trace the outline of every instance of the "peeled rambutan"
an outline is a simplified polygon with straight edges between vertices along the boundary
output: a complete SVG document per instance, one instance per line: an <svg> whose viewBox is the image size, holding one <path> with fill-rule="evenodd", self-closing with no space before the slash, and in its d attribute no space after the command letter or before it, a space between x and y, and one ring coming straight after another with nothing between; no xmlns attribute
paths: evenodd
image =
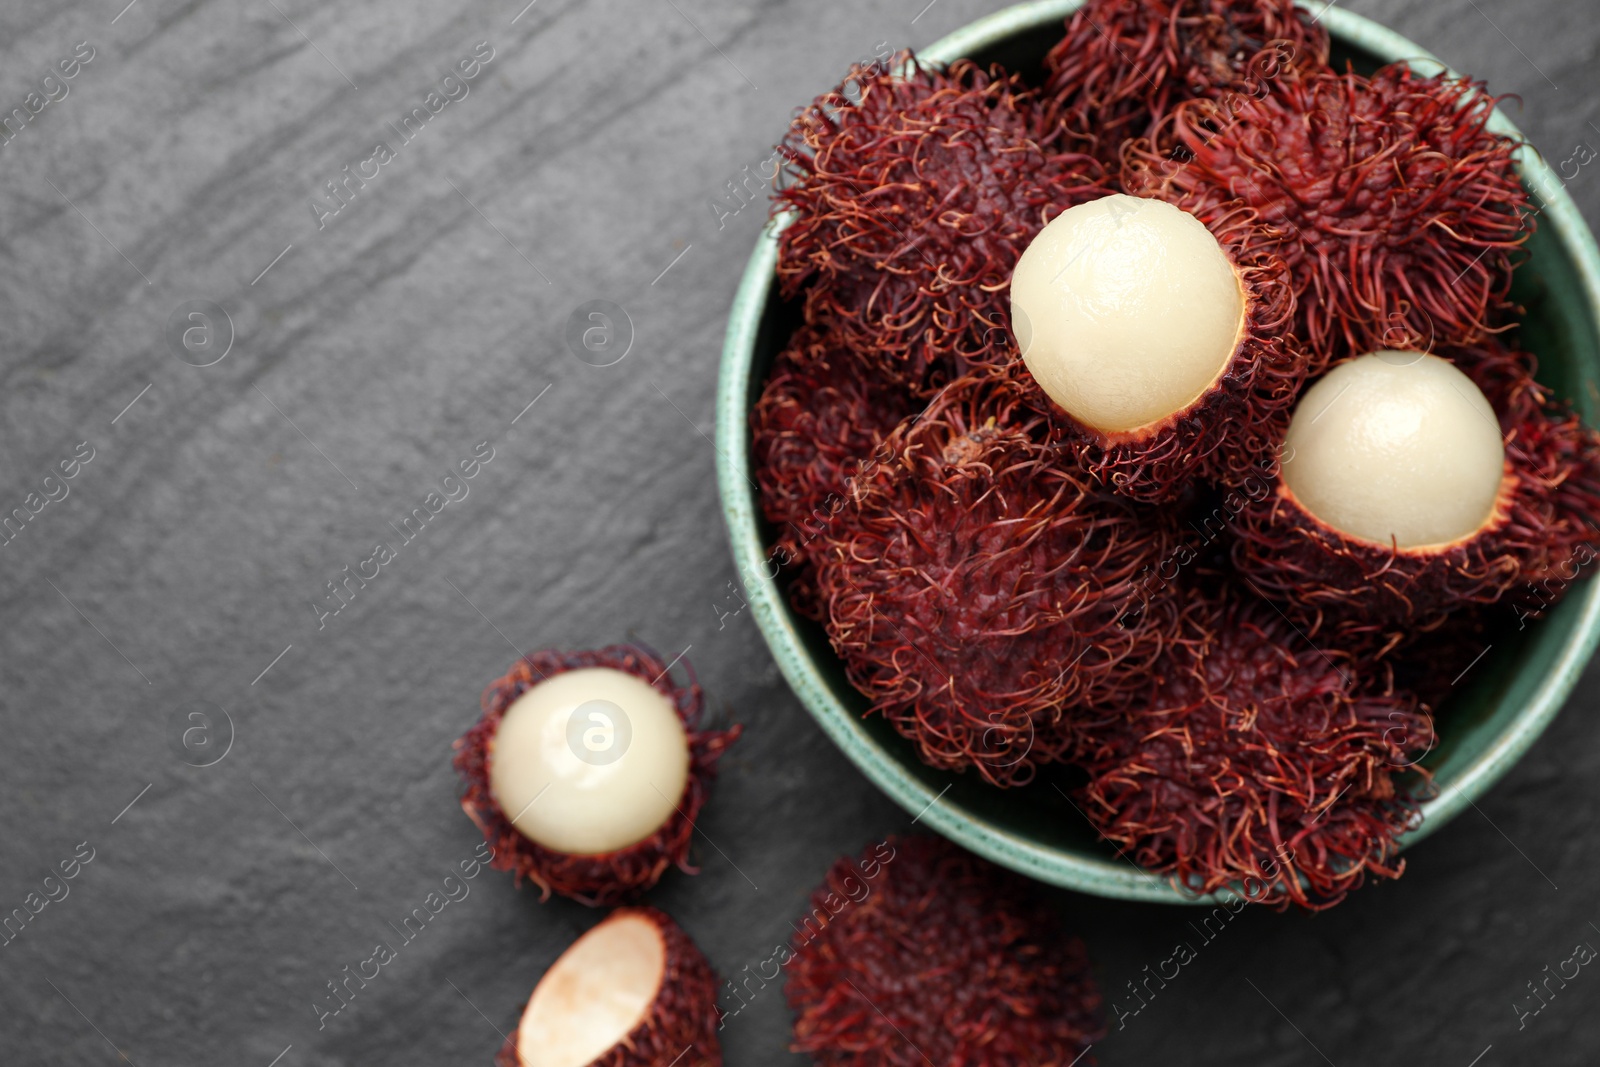
<svg viewBox="0 0 1600 1067"><path fill-rule="evenodd" d="M818 539L817 572L827 631L853 682L931 766L954 771L973 766L991 783L1014 786L1031 779L1035 766L1062 758L1074 744L1069 709L1074 704L1112 705L1134 691L1175 623L1168 587L1148 580L1175 540L1173 521L1095 486L1056 446L1052 421L1029 405L1026 386L1003 371L983 369L952 383L883 441L884 462L859 481L850 502Z"/></svg>
<svg viewBox="0 0 1600 1067"><path fill-rule="evenodd" d="M1339 644L1395 645L1436 627L1453 610L1496 602L1518 589L1542 589L1553 603L1600 546L1600 438L1531 378L1531 362L1496 344L1457 352L1460 368L1442 358L1415 352L1377 352L1340 365L1305 392L1291 424L1275 489L1243 509L1234 525L1233 563L1260 593L1285 604L1314 640L1326 630Z"/></svg>
<svg viewBox="0 0 1600 1067"><path fill-rule="evenodd" d="M812 910L796 927L785 992L795 1016L793 1051L810 1054L821 1067L1010 1067L1017 1064L1072 1065L1105 1032L1100 999L1081 940L1064 932L1055 914L1037 899L1026 881L933 836L889 838L860 857L837 860L811 898Z"/></svg>
<svg viewBox="0 0 1600 1067"><path fill-rule="evenodd" d="M1080 760L1090 779L1082 791L1085 813L1101 834L1141 866L1170 875L1179 887L1201 894L1239 886L1253 902L1321 908L1336 904L1368 874L1395 878L1404 866L1394 858L1397 836L1417 822L1416 799L1395 779L1434 743L1431 719L1413 696L1393 689L1386 671L1358 675L1356 663L1313 648L1269 605L1237 594L1207 593L1188 602L1183 631L1155 672L1145 706L1095 723L1093 747Z"/></svg>
<svg viewBox="0 0 1600 1067"><path fill-rule="evenodd" d="M1155 124L1176 105L1191 98L1215 99L1259 92L1263 82L1277 76L1281 67L1326 68L1329 44L1326 31L1289 0L1090 0L1069 17L1064 38L1053 47L1045 59L1044 117L1049 131L1059 130L1068 145L1080 146L1115 168L1124 140L1148 135Z"/></svg>
<svg viewBox="0 0 1600 1067"><path fill-rule="evenodd" d="M777 193L774 211L794 214L780 238L777 272L785 297L808 285L804 313L809 324L835 330L881 372L924 395L972 365L991 363L1004 354L1006 291L1012 269L1026 242L1057 212L1106 193L1103 168L1085 156L1059 153L1035 140L1034 102L1015 77L960 61L945 69L923 66L903 52L904 72L858 65L839 88L823 95L797 115L782 145L790 181Z"/></svg>
<svg viewBox="0 0 1600 1067"><path fill-rule="evenodd" d="M1288 330L1295 303L1288 275L1262 228L1246 210L1215 216L1207 225L1164 201L1114 194L1059 214L1029 245L1012 276L1012 325L1022 357L1044 405L1071 428L1068 440L1080 463L1102 483L1134 500L1170 502L1195 478L1231 487L1272 473L1291 409L1311 364Z"/></svg>
<svg viewBox="0 0 1600 1067"><path fill-rule="evenodd" d="M466 784L461 805L494 850L492 866L537 883L545 900L552 892L592 906L609 906L652 887L672 864L693 874L688 857L691 836L721 752L741 734L741 726L722 731L698 729L704 697L691 672L687 686L677 685L656 653L619 644L594 651L540 651L524 657L483 692L483 717L455 743L454 765Z"/></svg>
<svg viewBox="0 0 1600 1067"><path fill-rule="evenodd" d="M718 1067L723 1063L718 1036L717 977L693 940L667 915L650 907L628 907L613 912L575 941L538 981L527 1003L516 1031L496 1056L497 1067Z"/></svg>
<svg viewBox="0 0 1600 1067"><path fill-rule="evenodd" d="M1277 251L1290 269L1297 295L1297 330L1320 362L1380 349L1421 349L1477 343L1494 330L1507 308L1513 254L1530 233L1528 199L1513 162L1520 143L1486 127L1495 103L1478 82L1438 75L1423 76L1398 63L1366 76L1286 70L1257 96L1237 96L1224 113L1211 101L1190 101L1174 108L1152 138L1125 145L1122 181L1129 191L1165 198L1206 221L1246 206L1278 234Z"/></svg>
<svg viewBox="0 0 1600 1067"><path fill-rule="evenodd" d="M881 460L876 451L884 436L914 409L914 402L906 391L883 381L853 353L822 332L803 326L778 357L752 412L752 461L764 516L778 531L770 561L790 572L789 597L801 613L816 620L822 614L808 557L811 542L842 508L855 480Z"/></svg>

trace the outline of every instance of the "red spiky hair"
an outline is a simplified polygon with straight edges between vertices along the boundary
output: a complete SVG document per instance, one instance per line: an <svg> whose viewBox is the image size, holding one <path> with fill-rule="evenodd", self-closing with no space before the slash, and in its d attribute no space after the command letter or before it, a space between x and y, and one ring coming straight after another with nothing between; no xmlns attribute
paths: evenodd
<svg viewBox="0 0 1600 1067"><path fill-rule="evenodd" d="M1066 442L1080 464L1103 484L1132 499L1155 503L1172 502L1196 479L1231 488L1274 473L1281 442L1310 367L1309 355L1289 331L1296 303L1286 267L1271 249L1272 243L1249 211L1241 209L1213 216L1206 224L1237 271L1245 298L1245 322L1234 353L1217 380L1191 404L1158 423L1125 432L1105 432L1082 425L1049 399L1024 370L1034 403L1070 429Z"/></svg>
<svg viewBox="0 0 1600 1067"><path fill-rule="evenodd" d="M1104 1032L1101 1002L1081 940L1064 932L1054 913L1037 900L1027 882L934 836L891 838L860 858L839 859L812 897L812 909L794 938L785 993L795 1015L793 1051L811 1055L820 1067L911 1067L928 1063L969 1067L1009 1067L1020 1064L1074 1065Z"/></svg>
<svg viewBox="0 0 1600 1067"><path fill-rule="evenodd" d="M1348 537L1307 513L1283 483L1242 510L1233 526L1233 563L1261 594L1284 604L1313 640L1325 632L1343 647L1395 647L1439 626L1451 612L1473 605L1489 605L1515 593L1513 604L1536 597L1535 615L1557 601L1600 548L1600 437L1533 378L1534 358L1492 339L1479 345L1441 351L1481 388L1499 416L1506 450L1505 474L1493 513L1476 534L1436 549L1398 549Z"/></svg>
<svg viewBox="0 0 1600 1067"><path fill-rule="evenodd" d="M1495 104L1481 83L1438 75L1424 77L1397 63L1370 76L1284 71L1258 96L1234 96L1225 110L1212 101L1189 101L1173 109L1152 138L1125 145L1122 180L1131 191L1162 197L1205 220L1244 204L1279 233L1278 252L1289 266L1297 292L1297 330L1321 362L1380 349L1420 349L1477 343L1494 330L1506 309L1514 253L1531 231L1528 200L1513 163L1520 143L1486 128Z"/></svg>
<svg viewBox="0 0 1600 1067"><path fill-rule="evenodd" d="M1034 138L1034 102L1015 77L961 60L944 69L923 66L904 52L905 73L859 64L841 86L799 112L782 145L791 181L777 193L774 213L794 212L780 239L777 272L784 295L793 296L809 283L804 313L808 322L840 331L849 344L879 366L882 372L925 395L970 365L994 362L1005 338L1007 295L1012 268L1030 240L1054 214L1107 192L1102 167L1083 156L1058 153ZM845 94L845 84L860 90L856 101Z"/></svg>
<svg viewBox="0 0 1600 1067"><path fill-rule="evenodd" d="M1353 661L1340 661L1306 644L1269 604L1224 593L1196 598L1185 613L1183 631L1154 675L1146 707L1095 723L1093 745L1081 762L1091 778L1082 792L1085 812L1098 831L1132 860L1198 894L1241 885L1253 902L1321 908L1334 905L1369 874L1396 878L1404 868L1395 858L1397 836L1417 822L1416 802L1396 778L1433 745L1431 718L1413 697L1393 689L1386 674L1357 678Z"/></svg>
<svg viewBox="0 0 1600 1067"><path fill-rule="evenodd" d="M721 754L743 732L740 724L723 731L697 729L703 708L703 693L686 661L682 661L690 681L680 688L668 674L668 666L653 651L629 645L616 645L592 651L539 651L519 659L505 676L490 684L482 695L482 718L455 743L454 765L466 785L460 804L493 849L493 868L513 872L518 885L526 878L541 887L541 902L554 893L590 906L609 906L636 896L657 883L670 865L697 874L688 859L691 836ZM494 740L505 712L517 698L537 683L562 672L597 667L622 671L647 682L671 703L686 731L690 755L689 775L673 815L649 837L635 844L600 855L571 855L547 848L520 834L494 800L489 783Z"/></svg>
<svg viewBox="0 0 1600 1067"><path fill-rule="evenodd" d="M789 572L791 601L800 613L816 620L821 618L808 546L843 507L855 480L883 459L876 452L883 437L914 409L912 398L904 390L883 381L864 363L830 336L803 326L778 357L752 412L752 460L764 517L779 531L769 559Z"/></svg>
<svg viewBox="0 0 1600 1067"><path fill-rule="evenodd" d="M855 684L931 766L956 771L973 765L991 783L1006 786L1027 782L1037 765L1062 758L1074 744L1068 706L1080 703L1111 705L1133 693L1176 621L1163 586L1149 579L1175 539L1173 522L1094 486L1058 449L1051 421L1028 405L1024 386L1005 372L985 370L955 381L884 440L885 461L857 483L854 499L818 539L817 572L828 634Z"/></svg>
<svg viewBox="0 0 1600 1067"><path fill-rule="evenodd" d="M1285 65L1317 70L1327 66L1329 41L1325 28L1310 20L1289 0L1091 0L1068 18L1065 37L1052 48L1045 60L1044 116L1047 130L1061 132L1064 144L1081 147L1115 169L1124 140L1146 135L1177 104L1192 98L1214 99L1236 94L1254 94Z"/></svg>

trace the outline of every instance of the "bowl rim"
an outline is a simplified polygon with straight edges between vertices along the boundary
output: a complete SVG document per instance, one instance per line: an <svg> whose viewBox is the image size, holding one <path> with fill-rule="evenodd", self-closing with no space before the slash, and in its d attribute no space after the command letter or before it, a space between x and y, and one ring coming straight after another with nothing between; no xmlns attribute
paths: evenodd
<svg viewBox="0 0 1600 1067"><path fill-rule="evenodd" d="M769 552L760 535L759 510L749 462L748 401L754 346L775 277L778 236L788 219L769 220L749 259L730 310L716 395L717 476L722 508L736 567L758 626L788 684L820 727L868 779L919 821L971 851L1028 876L1053 885L1110 898L1165 903L1215 903L1227 898L1186 893L1166 878L1112 857L1078 855L1035 844L971 811L941 800L949 786L938 792L912 774L866 730L862 718L839 702L803 646L774 575L768 573ZM1590 582L1578 593L1580 612L1553 668L1508 725L1450 783L1421 805L1422 822L1400 839L1401 850L1420 841L1470 807L1508 772L1554 719L1600 641L1600 582ZM1529 144L1519 151L1518 166L1523 180L1544 202L1545 225L1571 258L1595 321L1600 323L1600 249L1559 177ZM945 63L979 52L1021 32L1063 21L1086 0L1032 0L994 12L952 32L918 53L922 59ZM1374 54L1385 62L1405 61L1424 74L1454 70L1397 32L1329 3L1317 14L1334 40ZM1488 124L1494 130L1522 140L1521 131L1497 107Z"/></svg>

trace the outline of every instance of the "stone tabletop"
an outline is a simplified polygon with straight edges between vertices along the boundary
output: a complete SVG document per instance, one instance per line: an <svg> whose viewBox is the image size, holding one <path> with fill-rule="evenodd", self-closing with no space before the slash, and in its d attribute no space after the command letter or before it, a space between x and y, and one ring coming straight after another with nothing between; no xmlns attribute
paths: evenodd
<svg viewBox="0 0 1600 1067"><path fill-rule="evenodd" d="M0 552L0 911L40 906L0 950L0 1061L8 1064L487 1065L539 974L596 915L482 873L410 942L393 931L481 841L459 808L449 745L476 717L478 692L523 650L637 641L693 662L714 712L746 723L700 824L697 879L673 873L651 897L689 929L725 977L768 960L831 860L911 822L845 761L790 695L738 597L713 482L712 398L725 315L764 211L726 193L767 158L791 111L881 45L925 45L996 6L977 0L736 3L729 0L364 0L323 6L295 0L11 0L0 14L0 111L25 110L0 150L0 510L40 507ZM1578 1064L1600 1048L1600 976L1582 971L1518 1025L1528 988L1600 934L1600 854L1596 850L1599 676L1592 669L1548 734L1476 810L1408 853L1409 873L1320 916L1248 911L1206 940L1187 911L1056 894L1084 935L1120 1024L1093 1052L1104 1065ZM1509 112L1552 162L1600 141L1600 28L1591 5L1547 0L1352 0L1349 4L1510 94ZM722 1032L730 1065L787 1063L788 1015L776 983L754 994ZM611 358L576 359L565 340L574 312L599 299L617 305ZM402 947L338 1014L325 1013L328 987L386 940ZM1127 991L1183 939L1200 950L1142 1007ZM1568 187L1591 224L1600 223L1600 166L1580 167ZM348 601L329 592L382 544L393 554ZM403 540L396 526L422 506L430 521ZM468 459L477 476L444 481Z"/></svg>

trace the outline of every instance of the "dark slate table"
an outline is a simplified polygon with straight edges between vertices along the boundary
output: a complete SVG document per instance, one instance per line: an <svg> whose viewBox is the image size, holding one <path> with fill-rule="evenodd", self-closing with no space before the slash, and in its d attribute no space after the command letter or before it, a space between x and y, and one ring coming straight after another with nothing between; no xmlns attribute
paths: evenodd
<svg viewBox="0 0 1600 1067"><path fill-rule="evenodd" d="M1 554L0 912L23 906L63 863L76 874L0 951L0 1063L170 1065L486 1064L542 969L595 915L482 874L336 1016L319 1017L328 982L367 957L480 841L458 809L448 744L475 718L477 692L525 648L638 640L695 662L712 701L748 723L702 822L700 877L670 876L656 894L728 976L767 960L832 858L910 823L827 742L783 684L749 616L725 616L733 577L714 488L710 416L724 316L763 211L710 206L767 157L790 112L880 45L926 44L993 6L976 0L741 4L718 0L394 2L13 0L0 15L0 108L38 110L0 150L0 508L44 504ZM1060 895L1082 928L1112 1001L1182 939L1203 944L1194 960L1094 1051L1104 1064L1580 1064L1600 1045L1600 976L1584 971L1518 1027L1527 984L1600 937L1600 861L1593 843L1600 736L1592 720L1600 676L1591 670L1549 734L1480 807L1410 853L1411 872L1321 916L1246 911L1209 943L1191 931L1192 912ZM1546 0L1351 3L1523 101L1512 113L1552 161L1600 141L1599 27L1586 5ZM787 1013L776 985L761 991L723 1032L731 1065L786 1062ZM563 338L574 309L602 298L625 307L634 334L627 358L605 368L574 359ZM493 457L409 543L392 529L477 448ZM398 553L337 615L328 588L383 541ZM1585 167L1569 186L1591 222L1600 222L1600 168Z"/></svg>

